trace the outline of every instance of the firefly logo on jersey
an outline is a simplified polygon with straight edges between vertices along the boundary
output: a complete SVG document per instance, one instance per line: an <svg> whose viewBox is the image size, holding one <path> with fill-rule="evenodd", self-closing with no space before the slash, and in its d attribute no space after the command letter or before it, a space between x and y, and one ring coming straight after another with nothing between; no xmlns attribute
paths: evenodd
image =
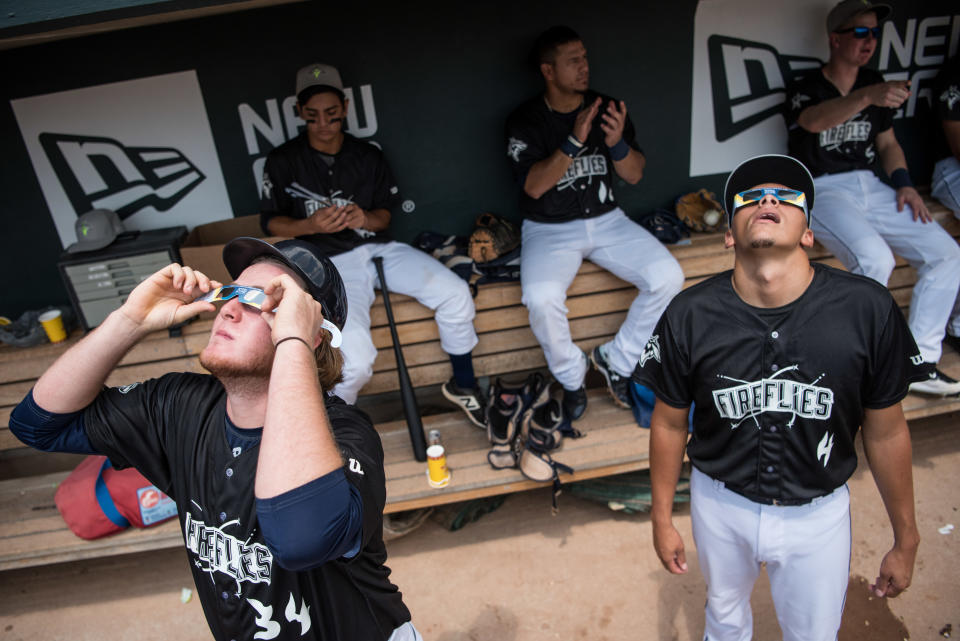
<svg viewBox="0 0 960 641"><path fill-rule="evenodd" d="M270 583L273 558L269 549L264 544L240 540L226 533L220 528L207 526L203 521L196 521L188 511L184 525L186 547L196 556L194 563L199 568L209 573L220 572L232 577L236 581L239 593L241 583L245 581L253 583ZM223 524L223 529L235 525L238 521L231 521Z"/></svg>
<svg viewBox="0 0 960 641"><path fill-rule="evenodd" d="M858 114L859 115L846 122L824 131L819 134L819 143L821 147L830 150L839 149L844 143L851 142L864 142L869 140L872 125L868 120L857 120L856 117L866 117Z"/></svg>
<svg viewBox="0 0 960 641"><path fill-rule="evenodd" d="M165 147L127 147L120 142L109 138L50 133L41 133L38 138L56 175L76 213L80 214L96 208L112 209L124 220L146 207L152 207L159 211L166 211L172 208L203 181L207 177L177 149Z"/></svg>
<svg viewBox="0 0 960 641"><path fill-rule="evenodd" d="M572 186L578 180L582 178L592 178L592 176L605 176L607 173L607 164L606 157L598 153L593 154L575 157L572 163L557 183L557 189L562 190Z"/></svg>
<svg viewBox="0 0 960 641"><path fill-rule="evenodd" d="M722 142L781 112L787 84L809 69L817 67L823 63L815 57L783 55L769 44L712 34L707 41L707 45L712 92L716 141Z"/></svg>
<svg viewBox="0 0 960 641"><path fill-rule="evenodd" d="M746 419L753 418L765 412L784 412L794 415L786 425L791 428L797 417L818 420L826 420L830 418L835 397L831 389L815 385L823 376L808 384L797 381L776 378L780 375L798 369L796 365L779 370L773 377L751 382L743 381L722 375L717 376L723 379L737 381L739 385L713 391L714 403L721 417L731 420L731 427L735 429Z"/></svg>

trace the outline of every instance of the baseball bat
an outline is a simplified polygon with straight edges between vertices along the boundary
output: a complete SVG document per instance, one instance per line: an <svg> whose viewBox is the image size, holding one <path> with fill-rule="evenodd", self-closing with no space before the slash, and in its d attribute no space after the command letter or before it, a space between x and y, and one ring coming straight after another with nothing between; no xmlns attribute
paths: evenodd
<svg viewBox="0 0 960 641"><path fill-rule="evenodd" d="M384 305L391 334L396 361L401 398L405 417L416 461L424 462L427 458L425 438L418 405L402 351L391 306L388 287L385 278L382 257L373 257L380 282Z"/></svg>

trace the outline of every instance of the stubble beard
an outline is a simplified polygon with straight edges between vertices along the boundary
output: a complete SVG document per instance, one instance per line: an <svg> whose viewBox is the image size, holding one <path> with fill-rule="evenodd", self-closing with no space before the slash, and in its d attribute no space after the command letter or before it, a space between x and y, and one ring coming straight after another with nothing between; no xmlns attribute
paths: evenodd
<svg viewBox="0 0 960 641"><path fill-rule="evenodd" d="M206 349L201 352L199 359L201 366L222 382L227 389L234 385L266 384L269 380L272 368L273 354L261 354L251 361L239 363L208 354Z"/></svg>
<svg viewBox="0 0 960 641"><path fill-rule="evenodd" d="M768 248L773 247L775 243L772 239L764 238L752 241L750 245L752 249L764 249Z"/></svg>

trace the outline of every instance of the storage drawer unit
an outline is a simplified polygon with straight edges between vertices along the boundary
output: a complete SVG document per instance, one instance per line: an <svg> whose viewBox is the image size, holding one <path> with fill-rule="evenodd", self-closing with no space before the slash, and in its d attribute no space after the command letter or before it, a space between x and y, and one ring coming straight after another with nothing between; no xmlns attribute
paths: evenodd
<svg viewBox="0 0 960 641"><path fill-rule="evenodd" d="M138 284L163 267L173 262L180 262L179 246L186 234L186 227L168 228L123 234L109 246L96 252L64 253L60 257L59 268L78 318L86 331L96 327L113 311L121 306L129 294Z"/></svg>

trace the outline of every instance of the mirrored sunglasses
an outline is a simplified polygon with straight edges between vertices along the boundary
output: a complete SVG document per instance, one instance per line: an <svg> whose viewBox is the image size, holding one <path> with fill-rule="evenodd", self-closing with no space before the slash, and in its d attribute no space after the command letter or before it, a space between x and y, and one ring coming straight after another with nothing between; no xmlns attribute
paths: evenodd
<svg viewBox="0 0 960 641"><path fill-rule="evenodd" d="M779 201L785 203L795 206L803 210L805 214L808 214L805 193L800 191L781 188L759 188L741 192L735 195L733 203L734 212L743 207L754 204L762 200L765 195L771 195Z"/></svg>
<svg viewBox="0 0 960 641"><path fill-rule="evenodd" d="M229 285L216 288L197 298L195 302L199 301L210 302L227 301L233 298L238 298L240 303L262 310L262 305L267 296L263 290L255 287L235 285ZM331 333L331 346L338 349L342 343L342 333L330 320L324 319L321 326Z"/></svg>
<svg viewBox="0 0 960 641"><path fill-rule="evenodd" d="M881 33L881 29L879 26L870 28L871 27L852 27L836 30L835 33L853 33L854 38L859 39L864 39L871 35L874 39L879 40Z"/></svg>

